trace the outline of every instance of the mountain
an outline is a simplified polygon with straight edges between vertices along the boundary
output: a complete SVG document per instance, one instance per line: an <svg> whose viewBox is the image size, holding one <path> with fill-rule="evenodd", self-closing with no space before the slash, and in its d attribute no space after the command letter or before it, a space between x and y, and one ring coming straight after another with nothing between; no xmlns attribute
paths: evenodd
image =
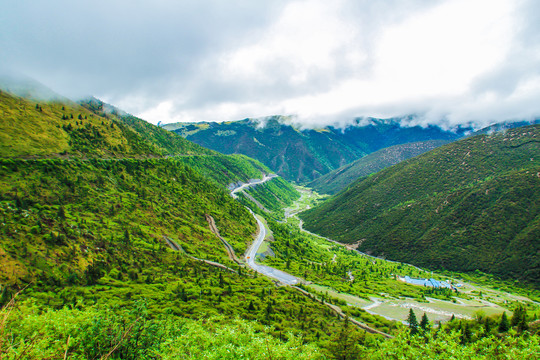
<svg viewBox="0 0 540 360"><path fill-rule="evenodd" d="M379 149L394 145L410 142L432 140L454 140L462 136L466 130L461 128L455 132L449 131L433 126L423 128L419 126L407 127L401 125L401 119L358 119L354 124L343 129L329 126L319 129L302 129L294 125L289 117L274 116L262 119L249 119L221 123L173 124L165 125L164 128L173 131L189 140L208 148L227 154L240 153L258 160L286 179L300 183L306 183Z"/></svg>
<svg viewBox="0 0 540 360"><path fill-rule="evenodd" d="M364 177L405 160L419 155L425 152L448 143L448 141L442 140L429 140L425 141L396 145L382 149L372 153L351 163L330 172L322 176L307 184L308 187L312 188L320 193L335 194L345 188L357 179Z"/></svg>
<svg viewBox="0 0 540 360"><path fill-rule="evenodd" d="M299 196L290 184L279 177L245 190L235 201L226 187L271 172L268 167L243 155L224 155L204 148L93 98L76 103L66 99L38 100L3 91L0 100L3 117L0 156L0 304L0 353L3 358L151 359L160 358L334 359L385 357L384 346L401 356L425 341L425 337L408 337L408 330L400 324L348 305L346 300L332 295L335 290L350 292L362 289L364 296L396 294L418 298L443 295L396 280L396 271L412 267L374 261L335 245L321 244L298 229L269 219L264 227L282 269L325 285L319 291L304 283L297 287L281 286L242 265L239 259L258 231L256 221L242 203L261 204L255 211L263 215L277 213ZM497 340L497 356L507 353L522 359L537 351L537 334L500 336L483 330L483 323L495 329L495 317L480 317L476 320L459 320L439 327L436 338L443 342L446 352L465 357L493 350L491 344ZM360 321L381 331L397 336L388 341L358 328ZM454 335L464 325L478 342L468 345ZM440 354L439 340L432 340L427 352ZM521 332L522 326L512 318L510 325Z"/></svg>
<svg viewBox="0 0 540 360"><path fill-rule="evenodd" d="M227 187L232 183L245 182L271 172L266 166L243 155L224 155L200 146L95 99L88 99L78 103L65 99L49 101L26 98L2 89L0 102L3 118L0 127L0 264L0 303L2 314L13 314L2 326L1 342L7 345L8 356L37 358L54 357L60 350L46 339L65 339L64 333L49 316L76 319L78 326L69 330L69 337L78 339L68 352L79 358L99 358L114 350L116 358L154 358L157 351L168 354L158 330L168 332L173 322L180 328L187 318L211 320L228 327L237 317L249 321L249 326L280 343L285 342L281 334L294 333L325 354L344 323L316 299L303 296L295 289L275 286L272 281L255 273L238 263L257 232L257 223L247 209L231 197ZM263 202L270 198L287 207L298 195L295 189L280 177L261 185ZM46 325L52 327L29 348L9 339L28 339L27 326L43 329ZM22 325L20 319L29 319L36 311L47 315ZM309 323L324 324L324 331L314 326L304 326ZM360 337L360 331L352 328L349 333ZM11 313L12 302L17 301L17 310ZM168 335L178 336L176 329Z"/></svg>
<svg viewBox="0 0 540 360"><path fill-rule="evenodd" d="M435 269L447 269L459 271L479 270L508 278L525 280L538 285L540 281L540 261L537 255L540 247L540 124L467 138L438 148L412 159L407 160L356 182L323 204L302 214L307 229L342 242L357 244L359 250L398 261L407 262Z"/></svg>
<svg viewBox="0 0 540 360"><path fill-rule="evenodd" d="M4 264L11 264L0 271L0 282L11 284L30 282L41 278L61 284L71 275L82 281L91 264L104 258L99 249L108 251L106 263L113 264L125 257L116 248L119 243L144 262L146 250L163 251L163 236L173 237L189 253L203 257L227 256L208 228L207 215L212 216L226 239L240 252L244 251L256 227L250 213L228 195L227 187L230 183L259 178L270 170L255 160L239 155L223 155L190 142L177 135L132 116L96 99L90 99L77 103L59 98L49 102L25 98L9 92L0 91L0 104L4 117L0 126L2 141L0 147L0 203L4 219L0 247ZM54 265L62 259L66 247L74 249L61 269ZM19 222L20 213L26 215L24 223ZM37 265L32 258L44 257ZM25 244L22 248L13 244ZM81 252L83 248L92 253Z"/></svg>

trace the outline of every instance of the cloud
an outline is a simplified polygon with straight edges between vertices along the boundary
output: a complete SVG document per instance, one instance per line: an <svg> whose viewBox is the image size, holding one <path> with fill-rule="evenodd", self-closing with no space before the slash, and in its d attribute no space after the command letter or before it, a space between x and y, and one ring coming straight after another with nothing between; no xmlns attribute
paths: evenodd
<svg viewBox="0 0 540 360"><path fill-rule="evenodd" d="M139 0L94 1L90 3L54 0L41 2L7 0L0 18L0 63L34 77L66 96L94 95L152 122L197 121L203 120L220 121L279 114L296 116L296 120L307 126L317 126L329 123L346 123L357 117L417 114L417 122L451 125L473 122L480 125L502 120L540 117L540 34L539 4L533 0L423 0L353 1L294 0L273 2L201 0L143 2Z"/></svg>

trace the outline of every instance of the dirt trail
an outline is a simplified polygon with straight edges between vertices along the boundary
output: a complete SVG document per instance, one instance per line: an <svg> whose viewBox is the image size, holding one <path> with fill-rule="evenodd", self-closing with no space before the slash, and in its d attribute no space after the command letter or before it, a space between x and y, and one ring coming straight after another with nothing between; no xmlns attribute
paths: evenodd
<svg viewBox="0 0 540 360"><path fill-rule="evenodd" d="M214 218L210 215L209 214L205 214L206 219L209 224L210 230L221 240L225 247L228 255L230 259L239 265L244 265L236 255L234 250L232 246L220 235L219 231L216 226Z"/></svg>
<svg viewBox="0 0 540 360"><path fill-rule="evenodd" d="M237 271L224 265L223 264L208 260L198 258L188 254L185 251L181 246L172 239L166 236L162 236L166 242L174 251L178 251L193 259L197 261L203 262L209 265L234 273L238 273Z"/></svg>
<svg viewBox="0 0 540 360"><path fill-rule="evenodd" d="M362 329L369 333L381 335L387 338L393 338L393 336L391 335L375 329L363 323L352 318L348 318L349 322ZM343 312L339 306L323 301L321 302L329 308L335 313L343 319L348 316ZM305 296L310 298L314 298L321 301L311 293L301 288L296 286L291 286L299 291Z"/></svg>

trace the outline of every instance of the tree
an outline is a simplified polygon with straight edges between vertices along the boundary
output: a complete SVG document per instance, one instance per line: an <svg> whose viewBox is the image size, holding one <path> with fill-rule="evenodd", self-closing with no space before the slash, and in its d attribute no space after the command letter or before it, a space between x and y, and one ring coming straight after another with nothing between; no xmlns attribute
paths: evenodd
<svg viewBox="0 0 540 360"><path fill-rule="evenodd" d="M498 331L501 332L506 332L508 331L510 327L509 322L507 317L506 312L503 312L498 328Z"/></svg>
<svg viewBox="0 0 540 360"><path fill-rule="evenodd" d="M359 340L349 325L349 321L348 317L346 317L342 328L338 335L333 339L331 349L332 354L335 359L351 360L360 358L360 350L359 345L363 342L360 338Z"/></svg>
<svg viewBox="0 0 540 360"><path fill-rule="evenodd" d="M487 317L486 316L484 326L485 330L485 334L488 335L491 333L491 326L490 319L491 318Z"/></svg>
<svg viewBox="0 0 540 360"><path fill-rule="evenodd" d="M512 327L517 325L519 333L524 331L527 330L526 314L526 310L520 303L514 311L513 315L511 319L510 324Z"/></svg>
<svg viewBox="0 0 540 360"><path fill-rule="evenodd" d="M410 331L410 335L414 335L418 333L418 324L417 319L412 309L410 309L407 321L409 324Z"/></svg>
<svg viewBox="0 0 540 360"><path fill-rule="evenodd" d="M421 319L420 326L423 331L429 330L430 327L429 320L425 312L424 313Z"/></svg>
<svg viewBox="0 0 540 360"><path fill-rule="evenodd" d="M268 302L266 309L266 320L270 320L271 319L271 315L273 312L273 310L271 302Z"/></svg>
<svg viewBox="0 0 540 360"><path fill-rule="evenodd" d="M517 326L519 331L521 332L527 329L526 316L526 310L520 303L514 311L513 315L511 319L510 324L512 327Z"/></svg>
<svg viewBox="0 0 540 360"><path fill-rule="evenodd" d="M461 328L461 343L464 344L470 343L472 335L468 322L465 321L462 325Z"/></svg>
<svg viewBox="0 0 540 360"><path fill-rule="evenodd" d="M125 244L129 244L130 242L130 235L128 229L125 229L124 236L124 242Z"/></svg>

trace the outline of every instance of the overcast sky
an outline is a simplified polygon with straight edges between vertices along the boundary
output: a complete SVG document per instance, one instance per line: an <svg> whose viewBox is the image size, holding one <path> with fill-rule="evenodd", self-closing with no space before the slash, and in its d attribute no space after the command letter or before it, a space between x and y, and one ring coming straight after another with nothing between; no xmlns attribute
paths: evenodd
<svg viewBox="0 0 540 360"><path fill-rule="evenodd" d="M61 94L72 98L93 95L151 122L202 121L221 121L280 114L297 116L298 121L308 124L344 123L361 116L385 117L417 114L419 122L439 123L448 126L472 121L480 125L498 121L540 117L540 0L307 0L303 1L205 0L128 0L60 1L2 0L0 15L0 65L11 71L18 71L33 77Z"/></svg>

